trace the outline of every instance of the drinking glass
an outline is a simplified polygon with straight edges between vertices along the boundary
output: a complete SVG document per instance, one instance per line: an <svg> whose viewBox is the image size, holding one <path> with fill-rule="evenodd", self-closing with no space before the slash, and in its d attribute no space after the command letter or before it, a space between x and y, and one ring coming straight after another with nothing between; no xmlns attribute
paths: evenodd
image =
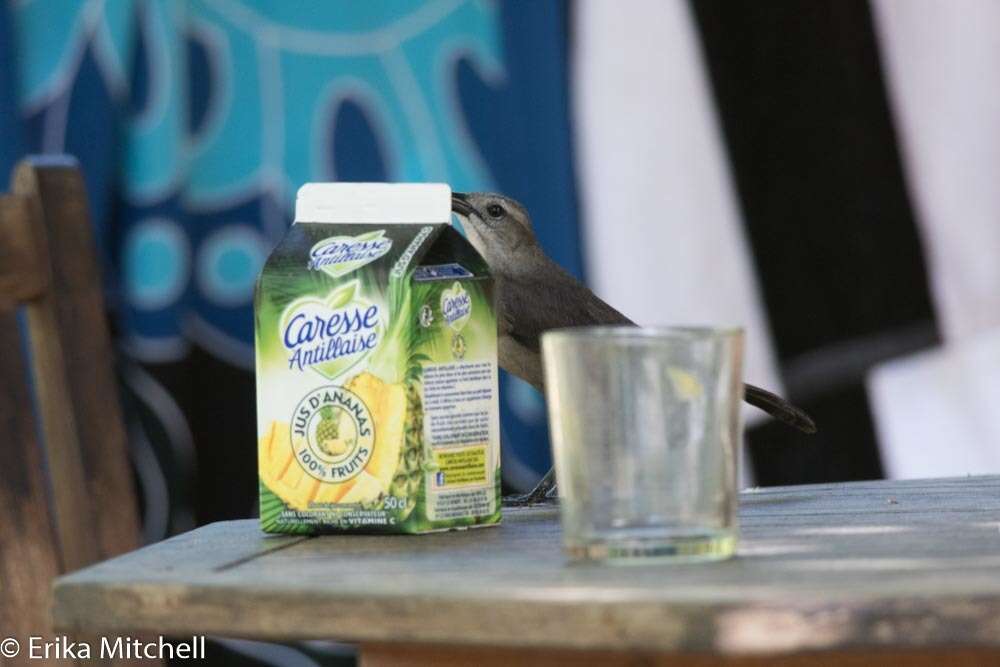
<svg viewBox="0 0 1000 667"><path fill-rule="evenodd" d="M542 336L546 395L560 500L564 546L570 559L626 563L653 559L702 561L724 559L734 554L737 534L737 463L742 433L741 420L743 333L741 329L691 328L586 327L549 331Z"/></svg>

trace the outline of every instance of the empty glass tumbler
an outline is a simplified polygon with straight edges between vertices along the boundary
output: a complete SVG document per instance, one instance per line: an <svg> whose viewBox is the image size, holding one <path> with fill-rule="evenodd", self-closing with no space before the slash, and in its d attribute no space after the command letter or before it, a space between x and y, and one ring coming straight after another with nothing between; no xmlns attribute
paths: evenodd
<svg viewBox="0 0 1000 667"><path fill-rule="evenodd" d="M560 499L564 545L571 559L621 562L653 558L672 560L715 560L730 557L735 550L737 531L737 464L742 434L741 421L743 334L741 329L683 328L586 327L551 331L542 336L546 394Z"/></svg>

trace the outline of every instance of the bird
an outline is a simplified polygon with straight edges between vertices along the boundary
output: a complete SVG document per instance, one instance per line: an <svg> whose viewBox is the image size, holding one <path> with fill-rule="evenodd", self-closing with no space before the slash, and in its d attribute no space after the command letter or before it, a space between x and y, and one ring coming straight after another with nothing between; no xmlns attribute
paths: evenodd
<svg viewBox="0 0 1000 667"><path fill-rule="evenodd" d="M452 192L452 210L459 219L469 241L489 266L497 287L498 361L503 369L527 382L540 391L544 391L540 343L541 334L551 329L592 325L636 325L633 321L602 300L545 253L538 242L530 215L523 205L511 197L491 192ZM815 421L807 413L771 392L745 383L743 400L804 433L816 433ZM518 499L517 504L529 504L544 499L555 486L554 470L550 470L532 491Z"/></svg>

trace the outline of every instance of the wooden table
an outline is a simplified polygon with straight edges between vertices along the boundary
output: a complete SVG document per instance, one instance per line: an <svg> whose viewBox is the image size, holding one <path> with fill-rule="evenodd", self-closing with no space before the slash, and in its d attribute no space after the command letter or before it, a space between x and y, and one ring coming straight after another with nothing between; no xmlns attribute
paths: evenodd
<svg viewBox="0 0 1000 667"><path fill-rule="evenodd" d="M607 567L566 564L561 553L557 509L548 507L507 511L503 526L475 531L416 536L269 537L252 520L213 524L58 579L55 588L56 626L78 634L139 633L176 635L209 634L267 639L325 638L361 642L364 665L577 663L585 650L608 664L763 665L920 664L1000 665L1000 476L820 485L749 490L741 496L742 538L737 559L714 564Z"/></svg>

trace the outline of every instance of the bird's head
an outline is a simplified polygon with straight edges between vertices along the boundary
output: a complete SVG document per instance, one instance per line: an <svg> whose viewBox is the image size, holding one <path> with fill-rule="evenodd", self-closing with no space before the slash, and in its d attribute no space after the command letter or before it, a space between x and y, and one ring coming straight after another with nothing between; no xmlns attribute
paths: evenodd
<svg viewBox="0 0 1000 667"><path fill-rule="evenodd" d="M530 217L524 207L514 199L495 193L463 193L453 192L452 197L452 210L461 220L469 240L479 253L493 267L500 268L507 262L512 260L512 256L519 248L535 245L536 241Z"/></svg>

